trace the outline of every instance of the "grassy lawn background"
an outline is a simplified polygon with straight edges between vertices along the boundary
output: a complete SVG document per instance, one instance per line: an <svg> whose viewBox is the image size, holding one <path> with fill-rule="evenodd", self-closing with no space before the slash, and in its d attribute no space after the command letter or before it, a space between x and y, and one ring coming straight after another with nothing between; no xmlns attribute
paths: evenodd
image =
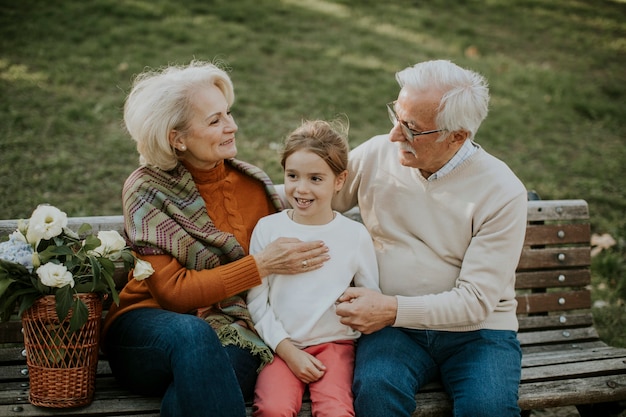
<svg viewBox="0 0 626 417"><path fill-rule="evenodd" d="M68 0L64 1L0 0L0 218L26 218L38 203L46 202L57 206L72 216L119 214L121 186L127 175L137 166L137 155L121 124L123 102L133 75L148 67L187 62L192 59L220 60L229 66L237 97L233 112L240 128L238 135L239 157L263 167L276 182L283 182L276 152L284 136L305 118L332 118L345 114L350 120L350 140L352 147L390 128L384 105L398 95L394 72L423 60L445 58L483 73L490 81L492 97L490 115L478 133L477 142L509 164L527 186L545 199L582 198L590 203L593 232L611 234L619 242L594 263L595 296L610 303L595 315L608 338L626 347L626 336L610 330L626 320L626 259L626 69L626 5L623 1L507 0L356 1L340 0L185 0Z"/></svg>

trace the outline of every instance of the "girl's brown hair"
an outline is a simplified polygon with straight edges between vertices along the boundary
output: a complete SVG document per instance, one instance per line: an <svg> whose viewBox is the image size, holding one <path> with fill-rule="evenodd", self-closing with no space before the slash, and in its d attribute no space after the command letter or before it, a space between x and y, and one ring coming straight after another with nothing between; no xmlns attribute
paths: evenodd
<svg viewBox="0 0 626 417"><path fill-rule="evenodd" d="M317 155L325 161L336 176L347 169L349 146L347 139L347 128L340 121L329 122L321 120L314 120L312 121L304 121L300 127L296 129L286 138L281 160L282 167L285 168L286 159L295 152L301 150L307 150Z"/></svg>

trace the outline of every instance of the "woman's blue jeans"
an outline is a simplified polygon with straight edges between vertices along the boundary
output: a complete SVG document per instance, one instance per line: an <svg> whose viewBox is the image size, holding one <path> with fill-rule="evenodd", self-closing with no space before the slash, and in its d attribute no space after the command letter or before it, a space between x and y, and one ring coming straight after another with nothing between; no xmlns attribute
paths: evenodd
<svg viewBox="0 0 626 417"><path fill-rule="evenodd" d="M113 322L106 336L104 344L111 368L116 378L131 391L150 396L162 396L161 417L196 417L204 416L241 417L246 415L244 397L251 398L260 361L248 351L234 346L222 346L215 332L207 322L195 316L150 308L142 308L125 313Z"/></svg>
<svg viewBox="0 0 626 417"><path fill-rule="evenodd" d="M515 331L481 330L466 332L450 332L426 330L416 330L387 327L375 333L361 336L357 345L353 386L356 415L360 417L391 417L410 416L416 409L415 393L428 382L438 377L452 400L455 417L496 417L521 416L518 404L518 391L521 375L521 350Z"/></svg>

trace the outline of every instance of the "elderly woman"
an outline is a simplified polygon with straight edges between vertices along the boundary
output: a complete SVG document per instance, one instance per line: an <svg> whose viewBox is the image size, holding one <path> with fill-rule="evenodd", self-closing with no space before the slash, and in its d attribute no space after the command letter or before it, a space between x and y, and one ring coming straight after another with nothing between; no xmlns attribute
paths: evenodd
<svg viewBox="0 0 626 417"><path fill-rule="evenodd" d="M134 251L154 267L154 274L141 282L131 278L121 293L119 306L113 306L106 318L103 333L103 345L115 376L131 390L148 395L162 395L161 416L245 416L245 398L252 394L258 370L271 359L271 353L254 332L242 293L260 284L263 277L272 274L293 274L321 267L329 257L323 241L304 242L288 238L279 239L254 256L247 254L252 230L260 218L282 209L281 202L266 174L256 167L235 159L237 126L231 113L234 96L231 80L223 70L212 64L195 61L186 66L172 66L137 76L124 108L124 119L128 131L137 144L141 166L126 179L123 190L123 209L127 236Z"/></svg>

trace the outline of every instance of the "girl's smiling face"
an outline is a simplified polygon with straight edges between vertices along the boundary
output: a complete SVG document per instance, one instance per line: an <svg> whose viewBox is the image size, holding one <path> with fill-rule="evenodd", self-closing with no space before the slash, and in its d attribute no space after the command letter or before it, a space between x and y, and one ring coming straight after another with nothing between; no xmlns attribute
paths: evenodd
<svg viewBox="0 0 626 417"><path fill-rule="evenodd" d="M294 152L285 159L284 181L285 193L294 210L292 219L298 223L312 225L319 225L328 223L335 217L331 207L331 202L334 194L342 188L347 175L347 170L336 176L327 163L318 155L310 151L303 149Z"/></svg>

